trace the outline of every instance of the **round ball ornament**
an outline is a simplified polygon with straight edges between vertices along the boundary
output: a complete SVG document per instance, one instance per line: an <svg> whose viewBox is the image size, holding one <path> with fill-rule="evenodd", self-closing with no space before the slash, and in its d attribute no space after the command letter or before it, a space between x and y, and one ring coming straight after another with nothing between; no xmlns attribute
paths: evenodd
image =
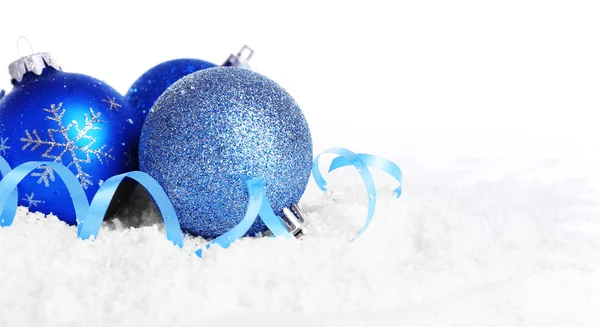
<svg viewBox="0 0 600 327"><path fill-rule="evenodd" d="M142 119L146 117L150 108L151 108L156 100L168 87L181 78L199 70L216 67L213 63L197 59L177 59L162 63L150 69L137 79L129 89L125 96L126 99Z"/></svg>
<svg viewBox="0 0 600 327"><path fill-rule="evenodd" d="M125 95L126 99L139 115L143 119L145 119L150 109L166 89L181 78L194 72L209 68L217 67L217 65L204 60L187 58L189 59L177 59L164 62L151 68L136 80ZM243 68L248 68L247 64L253 53L253 51L245 45L237 55L230 55L222 66L233 66Z"/></svg>
<svg viewBox="0 0 600 327"><path fill-rule="evenodd" d="M311 170L312 158L312 141L307 121L294 99L280 86L268 78L249 70L229 67L217 67L196 72L181 79L166 90L152 108L144 124L140 140L140 168L152 176L162 185L176 209L182 229L192 234L208 238L217 237L232 228L243 219L248 203L248 196L245 184L246 179L260 177L265 184L266 195L275 213L281 215L283 209L297 203L305 190ZM253 235L266 230L264 223L258 218L248 233Z"/></svg>
<svg viewBox="0 0 600 327"><path fill-rule="evenodd" d="M12 167L28 161L50 161L62 163L76 175L90 201L103 181L115 175L138 169L137 151L142 122L122 96L106 83L86 75L63 72L53 57L48 53L39 53L24 57L10 64L9 71L12 78L13 89L0 100L0 153ZM40 166L19 184L19 204L33 211L56 214L60 219L70 224L76 224L76 218L68 191L58 176L48 166ZM123 200L117 195L116 202ZM115 209L114 200L111 211Z"/></svg>

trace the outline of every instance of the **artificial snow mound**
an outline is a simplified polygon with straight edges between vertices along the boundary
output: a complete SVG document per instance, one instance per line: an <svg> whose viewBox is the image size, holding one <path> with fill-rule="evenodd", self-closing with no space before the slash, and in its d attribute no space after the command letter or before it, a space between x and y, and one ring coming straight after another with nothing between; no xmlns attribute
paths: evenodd
<svg viewBox="0 0 600 327"><path fill-rule="evenodd" d="M341 169L327 176L332 192L321 193L311 181L300 205L310 223L305 237L300 240L279 238L246 238L236 242L227 250L214 245L199 259L193 252L207 243L202 238L187 237L183 250L167 241L157 212L143 204L121 212L121 217L105 223L96 240L78 240L75 227L20 207L14 225L0 230L0 326L196 326L212 322L220 326L395 326L599 326L600 282L599 272L600 248L597 193L589 181L564 173L558 160L539 160L508 167L495 159L446 160L438 172L425 165L431 158L398 158L405 174L404 193L400 199L393 198L394 180L375 171L378 199L375 219L363 237L352 243L348 242L361 225L366 214L366 193L357 173L351 168Z"/></svg>

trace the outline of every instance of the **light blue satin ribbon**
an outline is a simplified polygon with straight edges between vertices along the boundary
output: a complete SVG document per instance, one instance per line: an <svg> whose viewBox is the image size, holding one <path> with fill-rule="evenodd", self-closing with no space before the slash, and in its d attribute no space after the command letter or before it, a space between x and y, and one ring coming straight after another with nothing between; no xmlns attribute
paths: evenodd
<svg viewBox="0 0 600 327"><path fill-rule="evenodd" d="M272 232L274 236L283 236L287 238L292 237L283 224L280 218L275 215L271 208L264 189L264 185L260 177L246 180L246 184L249 196L249 203L244 218L237 225L205 246L208 250L212 244L217 244L224 248L227 248L234 242L245 235L255 221L258 215ZM202 248L195 252L200 257L202 257Z"/></svg>
<svg viewBox="0 0 600 327"><path fill-rule="evenodd" d="M85 217L79 224L79 230L78 235L81 239L96 238L109 205L120 183L127 177L133 179L143 186L154 199L162 216L165 226L167 238L176 245L181 248L183 245L183 236L176 213L173 206L164 190L152 177L145 173L138 171L134 171L114 176L105 181L95 195Z"/></svg>
<svg viewBox="0 0 600 327"><path fill-rule="evenodd" d="M367 167L370 166L380 169L394 177L400 184L402 180L402 174L400 168L392 162L386 159L372 155L362 154L356 154L347 149L339 147L334 147L327 150L317 156L313 162L312 170L313 176L318 187L323 191L327 191L327 184L319 170L318 163L320 156L325 153L332 153L340 155L330 165L329 172L338 168L351 165L357 169L365 185L368 196L368 209L366 221L361 229L351 241L355 240L363 234L369 226L372 220L375 211L376 203L376 191L373 178ZM394 190L394 194L399 197L402 191L402 185Z"/></svg>
<svg viewBox="0 0 600 327"><path fill-rule="evenodd" d="M353 152L347 149L339 147L334 147L326 150L314 159L312 169L313 176L319 188L325 192L327 189L327 184L319 170L318 162L321 155L327 153L331 153L340 155L357 169L366 187L368 198L368 211L365 223L359 232L349 241L353 241L362 235L369 225L374 215L376 203L376 191L373 178L367 167L361 159Z"/></svg>
<svg viewBox="0 0 600 327"><path fill-rule="evenodd" d="M400 168L396 164L391 161L381 157L368 154L362 154L360 153L356 155L362 160L365 165L369 167L376 168L390 175L397 180L400 185L392 193L398 198L402 195L402 173ZM341 156L333 160L329 169L329 172L342 167L351 165L351 163L343 157Z"/></svg>
<svg viewBox="0 0 600 327"><path fill-rule="evenodd" d="M90 207L84 191L75 175L62 164L53 162L28 162L20 165L11 171L5 172L10 168L4 159L0 157L0 168L3 174L3 178L0 182L0 209L3 209L0 226L10 226L14 219L18 201L17 190L17 185L35 169L42 165L49 166L58 174L65 184L70 194L77 219L78 236L84 240L92 236L96 238L107 209L118 186L125 177L132 178L145 187L154 198L158 206L164 221L168 239L181 248L183 244L183 237L175 211L165 192L155 180L143 172L132 172L115 176L105 181L96 194Z"/></svg>
<svg viewBox="0 0 600 327"><path fill-rule="evenodd" d="M14 219L18 202L17 185L35 169L42 165L46 165L53 169L61 178L69 191L75 210L78 226L78 235L82 240L97 236L107 209L117 188L124 178L128 177L143 185L156 202L163 218L168 239L179 247L183 247L183 237L175 211L167 195L160 185L150 176L142 172L136 171L114 176L104 182L89 205L85 193L78 180L70 170L60 163L36 161L24 163L11 170L9 164L0 156L0 171L3 177L0 183L0 209L3 213L0 217L0 226L10 226ZM402 192L402 173L399 167L387 159L367 154L356 154L344 148L337 147L326 150L315 158L312 168L313 176L319 188L323 191L327 190L327 183L318 169L318 160L323 153L332 153L341 155L332 161L329 171L351 165L356 168L364 181L368 196L368 209L367 218L363 227L351 241L362 235L369 225L374 215L376 203L376 192L374 182L367 166L380 169L395 178L401 185L393 191L398 198ZM281 218L274 213L266 196L264 184L260 178L246 180L249 197L249 201L245 216L238 224L224 234L206 245L207 250L213 244L217 244L225 248L229 247L235 241L245 235L259 215L274 236L293 237L288 231ZM203 252L200 248L196 253L200 258Z"/></svg>
<svg viewBox="0 0 600 327"><path fill-rule="evenodd" d="M0 226L10 226L14 220L18 201L17 185L35 169L42 165L46 165L53 169L62 179L70 193L75 210L77 219L78 236L82 239L96 238L109 205L120 183L127 177L136 181L144 187L154 199L163 218L168 239L179 247L183 247L183 235L174 209L167 195L160 185L150 176L143 172L135 171L114 176L105 181L94 196L91 206L88 202L83 189L74 174L62 164L51 162L30 162L22 164L11 170L9 164L0 156L0 168L3 178L0 182L0 209L3 209L0 218ZM217 244L225 248L238 239L244 236L259 215L275 236L291 237L281 219L274 214L265 193L263 181L259 178L246 181L249 194L249 203L245 217L239 224L207 245L207 249L212 244ZM196 255L201 256L203 250L197 250Z"/></svg>
<svg viewBox="0 0 600 327"><path fill-rule="evenodd" d="M17 185L34 170L43 165L49 166L57 173L67 188L71 197L75 209L76 217L83 217L87 211L89 207L85 193L78 180L72 172L62 164L53 162L32 161L19 165L5 175L0 182L0 209L4 210L9 200L7 211L12 211L14 195L17 190ZM14 219L14 213L11 217L6 217L0 222L0 226L10 226ZM68 221L68 223L74 224L77 221Z"/></svg>
<svg viewBox="0 0 600 327"><path fill-rule="evenodd" d="M2 213L0 217L0 227L10 225L14 219L18 203L18 192L15 188L12 192L7 199L7 203L3 207ZM11 171L11 168L7 161L4 158L0 157L0 172L3 178ZM2 94L0 92L0 99Z"/></svg>

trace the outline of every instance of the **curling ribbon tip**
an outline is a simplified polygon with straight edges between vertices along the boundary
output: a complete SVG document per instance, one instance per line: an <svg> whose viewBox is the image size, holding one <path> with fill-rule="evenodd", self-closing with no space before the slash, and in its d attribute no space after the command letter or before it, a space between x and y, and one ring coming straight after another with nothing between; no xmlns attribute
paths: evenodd
<svg viewBox="0 0 600 327"><path fill-rule="evenodd" d="M402 187L399 187L393 191L393 195L394 194L396 198L400 198L400 197L402 194Z"/></svg>

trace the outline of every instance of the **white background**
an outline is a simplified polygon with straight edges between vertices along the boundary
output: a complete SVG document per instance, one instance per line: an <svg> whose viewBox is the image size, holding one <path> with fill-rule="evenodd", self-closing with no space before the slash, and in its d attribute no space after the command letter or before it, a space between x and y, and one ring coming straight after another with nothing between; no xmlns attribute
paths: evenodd
<svg viewBox="0 0 600 327"><path fill-rule="evenodd" d="M29 38L35 51L52 51L66 71L88 74L105 81L123 93L147 69L166 60L188 57L219 63L246 43L256 51L253 68L278 82L297 100L308 119L317 152L331 146L354 146L357 151L379 151L382 155L393 156L390 152L426 151L451 155L461 152L474 155L489 154L511 157L531 154L552 157L564 152L581 162L597 149L596 114L600 104L600 11L596 1L301 1L294 2L273 1L114 1L4 1L0 10L0 65L7 65L18 57L15 41L22 35ZM9 88L9 76L0 79L0 87ZM22 52L29 52L27 46L21 45Z"/></svg>

